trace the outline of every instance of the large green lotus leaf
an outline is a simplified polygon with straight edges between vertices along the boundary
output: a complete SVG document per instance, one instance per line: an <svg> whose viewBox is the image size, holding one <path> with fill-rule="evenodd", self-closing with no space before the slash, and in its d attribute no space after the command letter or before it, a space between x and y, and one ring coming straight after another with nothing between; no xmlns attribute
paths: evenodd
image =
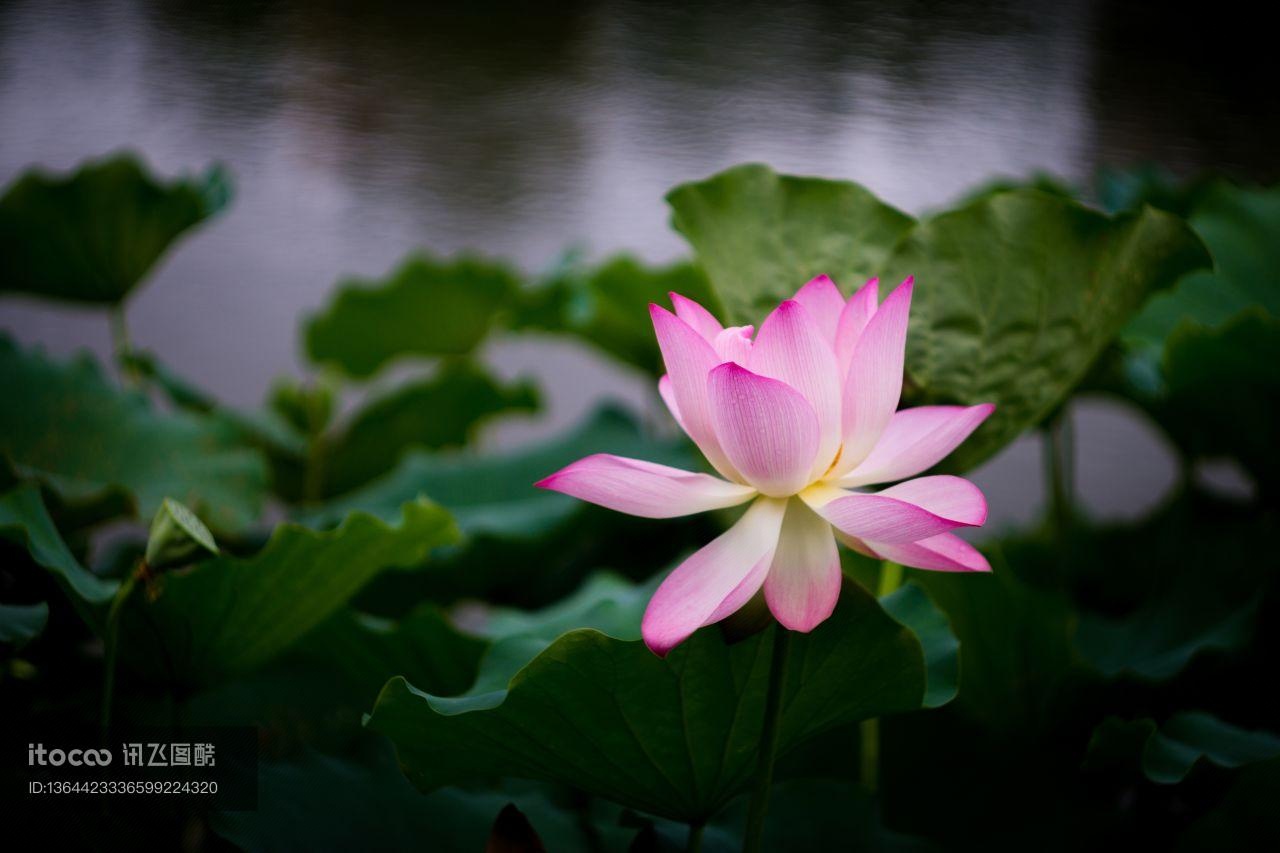
<svg viewBox="0 0 1280 853"><path fill-rule="evenodd" d="M669 304L669 293L675 292L696 300L719 314L718 304L705 274L696 266L686 261L663 267L648 267L629 255L618 255L591 270L569 268L525 293L513 325L521 329L542 329L576 335L608 354L656 376L665 372L647 307L652 303Z"/></svg>
<svg viewBox="0 0 1280 853"><path fill-rule="evenodd" d="M206 682L265 663L330 616L378 572L388 568L417 567L433 548L455 541L458 533L447 511L421 499L404 504L400 520L391 525L364 513L351 514L337 529L319 532L293 524L278 525L264 549L250 557L225 556L203 562L190 570L162 575L157 597L135 593L126 609L122 633L122 656L149 675L185 683Z"/></svg>
<svg viewBox="0 0 1280 853"><path fill-rule="evenodd" d="M815 273L829 273L849 291L875 273L892 285L912 274L917 280L907 352L909 402L997 403L996 412L957 453L950 464L959 470L977 464L1052 411L1084 377L1094 360L1151 294L1210 261L1196 235L1176 216L1150 209L1112 219L1063 197L1026 189L984 195L962 207L915 223L853 183L777 175L763 166L748 165L729 170L703 182L677 187L669 196L676 227L690 240L732 322L759 323L772 307Z"/></svg>
<svg viewBox="0 0 1280 853"><path fill-rule="evenodd" d="M542 535L582 511L583 503L565 495L535 488L533 484L572 462L599 451L691 469L697 466L686 442L659 441L644 437L633 419L616 409L602 409L586 422L566 435L543 444L507 453L479 455L467 452L409 452L391 472L359 489L335 499L307 519L315 523L326 523L357 509L385 518L393 515L401 504L422 494L449 509L466 535L482 534L516 539Z"/></svg>
<svg viewBox="0 0 1280 853"><path fill-rule="evenodd" d="M238 530L258 519L266 489L265 465L259 453L243 445L229 424L183 412L163 414L155 410L142 394L111 386L91 360L83 357L63 364L51 360L38 350L24 351L0 334L0 387L5 388L6 400L0 411L0 451L20 474L41 480L70 502L88 502L122 489L131 496L138 516L150 518L166 496L190 506L216 530Z"/></svg>
<svg viewBox="0 0 1280 853"><path fill-rule="evenodd" d="M951 701L957 694L959 687L960 642L952 631L947 616L937 607L924 590L914 583L909 583L879 600L888 613L915 633L924 650L927 673L927 687L923 703L928 708L938 707Z"/></svg>
<svg viewBox="0 0 1280 853"><path fill-rule="evenodd" d="M895 591L879 599L882 607L899 622L912 630L921 644L926 664L926 690L922 704L925 709L939 708L955 699L959 689L960 645L946 616L918 585L907 583ZM863 733L859 724L852 724L834 730L812 740L792 753L777 766L776 775L780 779L795 778L806 779L814 777L851 780L860 777L860 765L850 758L861 754Z"/></svg>
<svg viewBox="0 0 1280 853"><path fill-rule="evenodd" d="M1160 727L1150 718L1126 721L1111 717L1096 728L1090 741L1084 766L1094 768L1112 765L1136 765L1140 755L1142 771L1152 781L1163 784L1176 784L1184 780L1198 761L1204 759L1221 767L1234 768L1280 757L1280 737L1266 731L1248 730L1232 725L1209 713L1194 711L1175 713Z"/></svg>
<svg viewBox="0 0 1280 853"><path fill-rule="evenodd" d="M342 283L330 306L307 320L304 334L307 355L314 363L335 365L353 378L367 378L393 360L407 356L466 355L482 340L520 285L513 271L503 265L470 257L447 261L415 254L382 281L352 280Z"/></svg>
<svg viewBox="0 0 1280 853"><path fill-rule="evenodd" d="M175 239L225 206L231 193L228 178L220 168L211 168L201 176L162 181L155 178L134 156L126 154L88 163L70 176L53 176L39 170L27 171L0 198L0 257L4 257L4 273L0 280L0 292L20 292L79 302L114 304L120 302L147 274Z"/></svg>
<svg viewBox="0 0 1280 853"><path fill-rule="evenodd" d="M924 648L927 667L927 687L924 705L929 708L942 706L955 698L959 683L959 642L952 630L947 616L919 585L909 580L892 591L879 596L880 604L888 613L915 633ZM842 570L847 580L860 584L865 589L878 590L888 564L848 550L841 550Z"/></svg>
<svg viewBox="0 0 1280 853"><path fill-rule="evenodd" d="M1215 269L1193 273L1182 278L1173 289L1153 297L1138 316L1125 328L1123 338L1129 346L1160 349L1173 331L1184 321L1214 328L1250 307L1259 306L1273 317L1280 316L1280 185L1265 189L1241 188L1221 180L1197 191L1187 220L1205 242L1213 258Z"/></svg>
<svg viewBox="0 0 1280 853"><path fill-rule="evenodd" d="M83 567L71 552L48 514L38 487L33 484L23 484L0 496L0 535L23 545L37 564L52 572L73 597L92 605L100 605L110 600L116 592L118 582L98 577Z"/></svg>
<svg viewBox="0 0 1280 853"><path fill-rule="evenodd" d="M360 760L325 755L310 751L294 761L265 760L259 768L259 807L253 811L217 812L210 818L213 830L242 849L249 851L352 849L376 851L427 850L437 853L472 853L483 850L498 813L512 801L525 814L548 850L572 853L596 850L573 814L555 807L541 791L517 791L444 789L423 797L399 772L389 749ZM614 829L609 840L626 844L620 832Z"/></svg>
<svg viewBox="0 0 1280 853"><path fill-rule="evenodd" d="M314 629L301 640L293 657L319 665L349 682L362 697L362 709L368 707L388 679L398 674L438 695L460 694L474 683L482 654L490 647L488 641L460 632L437 606L424 603L399 620L385 619L343 608Z"/></svg>
<svg viewBox="0 0 1280 853"><path fill-rule="evenodd" d="M882 269L896 243L911 227L913 220L855 183L777 174L765 165L747 164L724 171L706 180L677 186L666 197L674 212L673 225L691 244L732 324L759 324L770 310L815 275L826 273L849 290Z"/></svg>
<svg viewBox="0 0 1280 853"><path fill-rule="evenodd" d="M1267 314L1255 307L1216 329L1185 323L1167 339L1163 369L1164 386L1162 395L1154 402L1154 412L1175 440L1192 458L1230 457L1236 459L1265 494L1273 499L1280 488L1280 456L1275 451L1275 437L1280 434L1280 359L1280 314Z"/></svg>
<svg viewBox="0 0 1280 853"><path fill-rule="evenodd" d="M19 648L41 633L48 621L49 609L46 603L40 602L32 605L14 605L0 604L0 644L9 644Z"/></svg>
<svg viewBox="0 0 1280 853"><path fill-rule="evenodd" d="M351 490L390 470L409 448L431 449L463 446L484 420L503 413L536 411L539 401L537 389L526 381L501 386L478 366L468 363L449 364L438 376L401 386L364 404L341 434L326 442L319 462L323 475L323 495L330 496Z"/></svg>
<svg viewBox="0 0 1280 853"><path fill-rule="evenodd" d="M897 246L881 273L893 284L911 274L917 277L907 347L907 376L914 387L913 402L973 404L995 402L996 411L951 459L952 468L963 470L976 465L1052 412L1085 376L1093 362L1149 295L1209 261L1199 240L1179 218L1150 208L1136 214L1112 218L1057 196L1026 190L995 195L923 221Z"/></svg>
<svg viewBox="0 0 1280 853"><path fill-rule="evenodd" d="M498 774L561 782L653 815L701 823L750 785L755 771L770 657L776 628L729 646L714 626L700 631L663 660L655 656L639 641L621 641L589 629L567 633L536 656L499 690L482 673L474 689L462 697L447 699L424 694L399 677L387 683L367 724L392 738L409 778L422 790ZM910 631L885 614L870 596L850 584L834 616L810 634L793 636L784 689L779 751L784 754L821 732L868 717L919 708L926 684L922 648Z"/></svg>

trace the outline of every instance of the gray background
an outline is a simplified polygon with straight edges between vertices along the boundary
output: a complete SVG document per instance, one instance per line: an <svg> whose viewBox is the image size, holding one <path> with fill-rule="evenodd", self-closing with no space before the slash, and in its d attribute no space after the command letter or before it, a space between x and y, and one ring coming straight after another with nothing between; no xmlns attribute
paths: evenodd
<svg viewBox="0 0 1280 853"><path fill-rule="evenodd" d="M669 228L662 194L671 186L746 160L767 161L779 170L855 179L912 214L943 205L980 181L1044 170L1086 187L1099 167L1155 160L1185 174L1208 166L1270 179L1277 110L1236 34L1161 6L1119 8L1095 3L734 3L689 9L674 3L557 4L537 16L515 4L470 3L465 11L404 11L398 5L319 3L0 2L0 182L35 164L61 169L117 148L136 148L163 174L224 162L236 176L237 194L231 209L173 252L128 308L134 340L229 403L255 405L275 374L302 371L296 334L300 317L322 305L335 282L345 275L381 276L417 246L445 254L475 248L538 272L574 246L594 259L624 249L656 262L681 257L687 249ZM1110 401L1085 399L1076 407L1077 485L1086 507L1102 517L1138 516L1166 496L1178 476L1157 428ZM510 446L550 434L610 396L658 418L649 383L570 344L522 339L494 341L485 356L502 376L538 376L549 405L540 417L491 425L482 438L487 446ZM101 313L0 297L0 328L59 353L108 350L108 327ZM1034 518L1043 494L1038 439L1028 436L975 474L991 501L993 529ZM1217 470L1214 481L1242 489L1240 474Z"/></svg>

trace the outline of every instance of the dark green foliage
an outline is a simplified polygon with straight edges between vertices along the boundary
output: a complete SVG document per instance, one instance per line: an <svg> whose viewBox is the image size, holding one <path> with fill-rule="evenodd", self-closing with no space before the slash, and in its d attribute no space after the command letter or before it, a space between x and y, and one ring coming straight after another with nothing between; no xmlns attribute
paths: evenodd
<svg viewBox="0 0 1280 853"><path fill-rule="evenodd" d="M305 332L306 354L316 363L333 365L354 378L367 378L396 358L467 354L483 339L493 324L496 312L504 308L519 285L512 269L472 257L446 263L424 256L412 256L383 283L355 279L342 284L332 306L308 320Z"/></svg>
<svg viewBox="0 0 1280 853"><path fill-rule="evenodd" d="M673 520L630 519L532 485L581 456L603 451L703 471L688 441L610 408L538 445L480 452L474 439L485 423L536 413L543 390L484 365L494 336L553 335L652 376L663 371L645 306L677 290L736 323L752 323L815 274L828 272L849 292L869 276L918 279L908 345L907 404L997 402L997 413L947 464L968 469L1043 422L1084 387L1127 397L1167 435L1187 476L1150 516L1127 524L1097 524L1069 504L1050 522L982 540L993 576L908 572L905 584L877 600L860 587L895 574L854 556L836 614L810 634L791 636L766 850L1083 849L1103 841L1145 849L1274 849L1279 832L1280 702L1266 686L1280 650L1280 596L1276 576L1280 235L1276 189L1241 188L1211 179L1182 184L1154 170L1110 174L1098 186L1108 216L1075 202L1072 188L1047 176L983 186L949 209L916 221L853 183L784 175L750 164L672 190L673 223L695 250L693 259L655 269L625 255L530 276L499 260L414 254L382 281L350 280L305 323L303 344L317 375L279 381L260 410L229 408L146 352L120 351L120 383L85 356L63 362L0 338L0 724L21 733L44 721L96 726L112 600L120 616L114 726L167 722L256 726L261 754L259 810L154 820L147 828L174 848L193 839L254 850L343 848L472 851L489 844L571 851L684 850L693 824L707 853L740 849L762 733L766 669L779 629L731 632L709 625L661 660L638 639L645 606L664 573L734 519L732 510ZM134 160L117 157L65 179L26 175L0 201L3 290L112 305L124 300L177 238L222 206L224 178L156 182ZM1227 459L1246 475L1251 493L1229 501L1207 493L1191 473L1204 461ZM103 811L73 826L80 839L120 847L139 827Z"/></svg>
<svg viewBox="0 0 1280 853"><path fill-rule="evenodd" d="M150 175L141 162L129 154L91 162L69 177L55 176L33 169L9 186L0 200L0 255L4 264L0 290L77 302L115 305L126 299L177 237L222 209L231 197L227 173L215 166L200 176L163 182Z"/></svg>
<svg viewBox="0 0 1280 853"><path fill-rule="evenodd" d="M5 388L6 404L0 411L0 454L22 475L38 479L71 503L99 502L112 492L123 491L139 516L150 519L165 497L173 497L193 507L215 528L238 530L257 520L265 495L265 467L259 454L244 444L234 428L215 419L187 413L162 414L142 394L113 386L87 357L64 363L51 360L39 350L23 350L0 335L0 387Z"/></svg>
<svg viewBox="0 0 1280 853"><path fill-rule="evenodd" d="M392 738L412 780L424 790L495 774L563 782L651 814L684 820L703 822L750 785L763 708L773 630L731 647L710 627L661 660L636 640L619 641L591 629L570 632L543 649L507 681L508 657L542 647L543 642L509 638L495 648L486 664L503 669L497 678L482 670L476 688L456 699L431 697L400 678L389 681L379 698L368 725ZM784 753L820 732L879 714L921 707L926 671L920 645L911 632L888 617L866 593L852 588L836 615L813 633L793 640L781 738Z"/></svg>

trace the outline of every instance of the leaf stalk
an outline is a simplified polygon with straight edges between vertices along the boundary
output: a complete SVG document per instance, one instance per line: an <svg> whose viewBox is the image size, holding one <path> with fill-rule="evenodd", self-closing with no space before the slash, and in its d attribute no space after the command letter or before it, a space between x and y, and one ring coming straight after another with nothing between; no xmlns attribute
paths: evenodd
<svg viewBox="0 0 1280 853"><path fill-rule="evenodd" d="M782 693L786 675L786 668L791 632L779 625L775 628L764 716L764 721L755 784L749 806L743 849L743 853L760 853L763 849L763 837L769 797L771 792L781 718Z"/></svg>
<svg viewBox="0 0 1280 853"><path fill-rule="evenodd" d="M111 721L119 639L119 624L124 605L128 600L136 585L141 572L131 572L121 584L112 601L108 612L104 636L104 684L100 719L101 731L104 736L108 733Z"/></svg>

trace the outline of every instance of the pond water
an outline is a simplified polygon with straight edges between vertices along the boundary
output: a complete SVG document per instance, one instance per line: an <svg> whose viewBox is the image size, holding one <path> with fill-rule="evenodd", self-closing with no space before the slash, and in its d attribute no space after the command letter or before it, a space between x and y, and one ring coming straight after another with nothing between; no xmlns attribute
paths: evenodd
<svg viewBox="0 0 1280 853"><path fill-rule="evenodd" d="M1220 8L1211 21L1135 4L906 2L681 4L644 2L564 3L533 17L525 5L477 1L451 12L392 4L320 2L0 2L0 182L36 163L60 169L114 149L134 148L165 174L223 161L236 176L237 196L230 210L176 250L128 308L135 340L232 404L255 404L275 374L299 371L296 325L344 275L379 276L417 246L446 254L469 248L507 257L530 271L548 267L570 246L597 258L624 249L658 262L686 251L669 227L662 195L671 186L746 160L766 161L781 170L855 179L908 212L923 212L992 177L1046 171L1086 186L1098 167L1154 160L1182 173L1210 166L1261 178L1275 177L1276 95L1265 74L1275 66L1261 38ZM574 347L514 341L495 344L488 355L503 373L548 376L548 415L536 423L502 427L489 440L507 443L529 439L575 419L604 395L648 407L652 395L635 377L590 359ZM1103 513L1156 499L1172 480L1171 466L1147 427L1099 406L1081 425L1080 489ZM23 299L2 299L0 327L58 352L108 348L107 322L96 312L57 310ZM1035 486L1036 450L1024 442L984 476L996 506ZM1101 428L1102 453L1144 454L1122 479L1085 444Z"/></svg>

